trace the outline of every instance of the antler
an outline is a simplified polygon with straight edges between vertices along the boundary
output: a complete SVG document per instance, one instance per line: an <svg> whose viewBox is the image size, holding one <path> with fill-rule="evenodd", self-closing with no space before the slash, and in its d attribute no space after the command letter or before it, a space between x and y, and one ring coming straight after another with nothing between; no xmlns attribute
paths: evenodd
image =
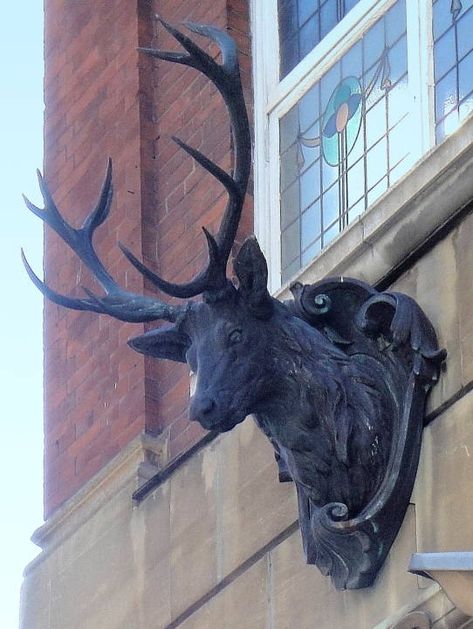
<svg viewBox="0 0 473 629"><path fill-rule="evenodd" d="M195 296L199 294L219 291L227 285L226 266L237 231L247 187L251 161L251 145L249 125L242 89L235 42L228 34L214 27L190 22L184 23L190 31L208 38L217 44L222 54L222 64L217 63L190 39L178 30L160 19L161 24L182 46L188 53L167 52L148 48L137 49L154 57L193 67L201 72L211 80L222 95L229 112L235 151L235 162L233 175L229 175L199 151L173 136L173 140L221 183L226 189L229 197L218 233L215 238L203 227L208 244L209 260L207 267L189 283L180 285L168 282L157 275L144 265L124 245L119 246L133 265L147 278L165 293L175 297L186 298Z"/></svg>
<svg viewBox="0 0 473 629"><path fill-rule="evenodd" d="M208 266L189 283L180 285L168 282L158 276L137 259L127 248L120 244L121 249L133 265L156 286L171 296L183 298L220 291L227 285L226 266L237 231L249 177L251 159L249 126L241 83L235 42L228 34L212 26L186 23L188 29L213 41L218 45L222 55L222 64L217 63L191 40L175 28L160 20L164 27L182 46L187 52L182 53L168 52L145 48L138 49L155 57L193 67L201 72L212 81L222 95L229 112L235 153L235 166L231 176L199 151L173 136L174 141L190 155L225 187L229 197L218 233L215 238L204 228L209 254ZM23 261L31 279L44 295L57 304L70 308L108 314L123 321L140 322L159 320L175 321L185 309L181 307L172 306L151 298L129 292L120 287L106 270L96 253L92 243L93 235L97 227L105 221L109 213L112 197L112 167L110 159L98 203L80 229L75 229L62 218L41 175L38 170L39 183L45 205L44 209L37 208L25 196L25 203L30 210L49 225L76 253L93 274L106 292L105 297L99 297L85 288L88 298L79 299L62 295L54 291L35 275L22 252Z"/></svg>
<svg viewBox="0 0 473 629"><path fill-rule="evenodd" d="M106 175L96 207L89 215L80 229L75 229L63 219L40 172L38 171L39 184L46 208L40 209L24 197L27 207L37 216L51 227L71 248L90 270L106 292L106 296L99 297L84 289L90 299L82 299L65 296L54 291L38 278L29 265L22 250L22 258L30 278L43 294L57 304L73 309L108 314L123 321L134 322L141 322L159 320L175 321L184 308L174 307L156 300L124 290L117 284L106 270L95 252L92 242L94 232L106 219L109 213L113 194L112 187L112 163L109 159Z"/></svg>

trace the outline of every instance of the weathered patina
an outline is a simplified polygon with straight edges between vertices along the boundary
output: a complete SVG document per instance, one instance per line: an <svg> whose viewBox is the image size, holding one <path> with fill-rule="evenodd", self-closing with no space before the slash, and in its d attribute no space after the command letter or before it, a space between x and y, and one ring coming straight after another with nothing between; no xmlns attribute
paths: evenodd
<svg viewBox="0 0 473 629"><path fill-rule="evenodd" d="M187 285L170 284L144 265L127 249L120 245L130 262L156 287L170 296L187 299L201 294L204 300L175 305L126 291L115 282L98 257L92 243L94 231L108 216L112 198L112 171L110 163L98 203L79 230L64 221L40 174L39 179L46 207L42 210L27 201L28 207L58 233L88 267L106 292L100 297L88 290L83 299L60 295L40 280L25 261L31 279L49 299L65 307L107 314L127 322L165 321L169 323L130 340L130 347L146 355L187 363L196 376L196 388L190 404L190 419L213 431L227 432L251 414L274 446L281 480L294 481L298 493L300 525L307 562L317 565L339 589L367 587L373 582L402 523L414 483L420 450L426 395L436 380L445 352L438 350L436 335L425 314L411 298L397 293L380 293L362 282L345 278L330 278L313 285L292 285L293 299L282 303L267 292L267 264L254 236L246 240L233 261L237 286L227 276L227 265L234 243L248 183L251 161L250 130L240 81L236 45L227 34L211 26L187 24L188 29L215 42L221 51L221 63L217 62L180 31L162 23L186 51L175 53L142 48L150 56L190 66L205 74L220 91L229 110L235 150L234 169L231 175L193 148L176 139L177 143L226 188L229 198L218 233L214 238L204 227L209 253L209 265Z"/></svg>

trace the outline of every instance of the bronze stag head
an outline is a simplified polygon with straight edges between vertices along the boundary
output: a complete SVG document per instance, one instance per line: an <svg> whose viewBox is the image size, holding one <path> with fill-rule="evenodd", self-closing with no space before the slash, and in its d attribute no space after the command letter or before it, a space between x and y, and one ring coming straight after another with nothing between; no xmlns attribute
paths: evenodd
<svg viewBox="0 0 473 629"><path fill-rule="evenodd" d="M190 418L209 430L226 432L252 414L275 448L282 477L293 480L298 493L300 525L307 562L316 564L340 589L367 587L374 581L403 520L413 485L419 456L426 393L437 378L439 366L446 353L439 351L435 334L423 311L407 296L394 293L380 293L360 281L334 277L312 285L292 285L294 299L283 303L268 294L266 261L254 237L247 239L233 261L237 287L227 276L227 265L234 243L248 183L251 161L250 132L241 85L235 41L216 27L189 23L187 29L214 42L220 49L221 63L217 62L180 31L162 21L164 28L183 46L184 52L141 51L158 59L191 66L208 77L221 93L229 112L235 150L233 171L230 175L197 150L175 138L178 145L219 181L229 194L219 231L214 237L204 228L209 257L208 266L188 284L178 285L163 280L120 244L127 259L159 290L175 298L187 299L201 295L202 301L189 301L184 305L170 305L158 299L128 292L117 284L97 256L92 241L95 230L108 218L112 197L112 169L110 161L98 203L79 230L70 226L62 217L40 174L39 181L45 204L43 210L26 201L28 208L55 230L89 268L105 291L103 297L90 292L81 299L60 295L40 280L24 260L29 276L46 297L67 308L103 313L126 322L168 321L165 325L130 340L132 349L154 357L187 363L196 376L196 389L190 405Z"/></svg>

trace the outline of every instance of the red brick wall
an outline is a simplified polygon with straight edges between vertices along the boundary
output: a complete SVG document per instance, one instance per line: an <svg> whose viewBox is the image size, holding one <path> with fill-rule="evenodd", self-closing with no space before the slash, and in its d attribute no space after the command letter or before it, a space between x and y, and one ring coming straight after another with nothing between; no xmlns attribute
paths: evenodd
<svg viewBox="0 0 473 629"><path fill-rule="evenodd" d="M168 139L174 133L228 168L231 162L228 120L218 92L206 80L190 69L154 61L136 52L137 46L177 47L152 19L156 11L173 23L188 19L228 26L241 48L244 80L251 101L247 0L175 1L115 0L82 0L78 2L46 0L45 95L45 177L62 212L76 226L95 204L109 154L113 158L115 195L109 220L98 231L94 242L106 266L122 286L139 293L148 289L120 252L116 241L122 241L169 280L190 278L205 262L205 247L200 225L216 229L226 200L221 188ZM143 326L125 324L91 313L72 312L48 303L45 310L45 514L51 514L143 429L163 436L169 444L169 456L173 458L203 435L201 429L187 421L188 379L186 367L168 362L151 361L127 348L126 339L141 332ZM46 232L45 275L49 284L58 291L80 295L81 284L97 289L85 268L54 234ZM252 231L251 213L248 207L241 233Z"/></svg>

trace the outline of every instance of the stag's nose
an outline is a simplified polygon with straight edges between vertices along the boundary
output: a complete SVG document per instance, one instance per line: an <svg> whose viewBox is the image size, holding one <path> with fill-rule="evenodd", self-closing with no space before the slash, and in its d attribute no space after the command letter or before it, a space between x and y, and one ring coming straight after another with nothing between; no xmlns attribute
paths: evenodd
<svg viewBox="0 0 473 629"><path fill-rule="evenodd" d="M190 407L190 419L193 421L197 421L205 427L209 425L210 418L215 407L215 402L211 397L207 396L193 396Z"/></svg>

